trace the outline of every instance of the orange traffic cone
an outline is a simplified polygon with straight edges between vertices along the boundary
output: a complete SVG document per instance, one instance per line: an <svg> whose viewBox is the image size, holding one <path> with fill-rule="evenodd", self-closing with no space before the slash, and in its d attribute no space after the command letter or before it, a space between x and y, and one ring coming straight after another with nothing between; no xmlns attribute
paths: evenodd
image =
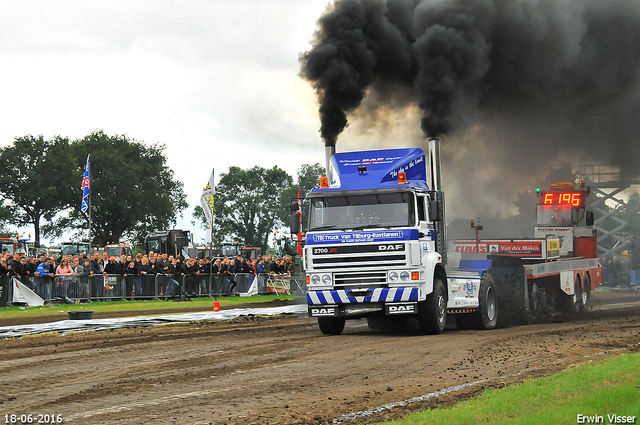
<svg viewBox="0 0 640 425"><path fill-rule="evenodd" d="M215 298L213 305L213 311L216 312L220 311L220 304L218 300L216 299Z"/></svg>

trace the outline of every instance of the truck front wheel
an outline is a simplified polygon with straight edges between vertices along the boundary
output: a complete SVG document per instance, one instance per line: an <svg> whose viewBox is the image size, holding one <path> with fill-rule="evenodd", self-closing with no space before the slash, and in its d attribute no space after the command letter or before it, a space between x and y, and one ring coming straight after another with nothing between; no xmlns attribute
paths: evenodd
<svg viewBox="0 0 640 425"><path fill-rule="evenodd" d="M320 329L323 334L332 335L340 335L344 329L346 320L344 318L324 317L318 317L318 324Z"/></svg>
<svg viewBox="0 0 640 425"><path fill-rule="evenodd" d="M433 292L426 297L426 300L419 302L418 313L418 321L422 331L429 334L439 334L443 332L446 324L446 320L447 294L444 285L440 279L434 279Z"/></svg>

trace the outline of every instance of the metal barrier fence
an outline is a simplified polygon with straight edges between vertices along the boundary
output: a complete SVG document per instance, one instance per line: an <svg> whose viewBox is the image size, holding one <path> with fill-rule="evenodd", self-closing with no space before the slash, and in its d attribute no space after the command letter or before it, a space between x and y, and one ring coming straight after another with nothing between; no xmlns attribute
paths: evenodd
<svg viewBox="0 0 640 425"><path fill-rule="evenodd" d="M72 275L38 276L19 281L33 291L46 302L67 298L76 301L101 301L147 299L165 299L179 296L183 294L190 297L214 297L236 295L298 294L303 295L306 291L305 273L299 273L292 275L273 275L261 274L257 276L248 274L224 275L210 275L206 274L177 276L153 275L131 275L127 276L115 275L80 276ZM12 302L14 288L9 277L5 286L6 301L9 306Z"/></svg>

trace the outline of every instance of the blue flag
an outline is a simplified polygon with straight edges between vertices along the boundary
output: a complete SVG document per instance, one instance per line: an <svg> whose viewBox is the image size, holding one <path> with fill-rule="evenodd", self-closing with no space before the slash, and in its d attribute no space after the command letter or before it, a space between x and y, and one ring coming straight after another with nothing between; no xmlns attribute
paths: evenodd
<svg viewBox="0 0 640 425"><path fill-rule="evenodd" d="M81 188L83 191L81 207L81 212L86 212L89 206L88 204L89 200L89 191L90 181L89 177L90 157L90 153L87 158L84 176L82 182Z"/></svg>

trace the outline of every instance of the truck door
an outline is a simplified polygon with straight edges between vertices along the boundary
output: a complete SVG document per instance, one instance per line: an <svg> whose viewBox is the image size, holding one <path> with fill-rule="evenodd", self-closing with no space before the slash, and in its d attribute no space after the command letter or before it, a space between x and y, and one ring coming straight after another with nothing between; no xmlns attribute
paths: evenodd
<svg viewBox="0 0 640 425"><path fill-rule="evenodd" d="M428 200L426 196L421 195L417 195L416 199L417 203L417 211L419 232L420 248L420 256L422 257L429 249L428 241L430 241L430 237L429 232L430 228L428 220L427 209L427 205Z"/></svg>

